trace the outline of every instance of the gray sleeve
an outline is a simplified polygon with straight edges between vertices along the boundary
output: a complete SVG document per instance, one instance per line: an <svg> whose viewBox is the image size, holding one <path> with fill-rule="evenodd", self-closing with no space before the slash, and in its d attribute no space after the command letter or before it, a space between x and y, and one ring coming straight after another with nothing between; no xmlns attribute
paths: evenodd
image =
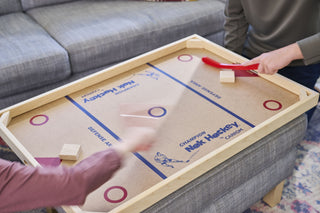
<svg viewBox="0 0 320 213"><path fill-rule="evenodd" d="M304 62L307 66L308 65L320 62L320 33L318 33L314 35L306 38L297 42L301 50L304 57Z"/></svg>
<svg viewBox="0 0 320 213"><path fill-rule="evenodd" d="M224 45L227 49L231 50L240 54L242 53L243 48L246 38L248 27L249 25L245 17L245 15L240 0L227 0L226 3L225 10L224 15L225 13L225 19L224 28L225 32Z"/></svg>

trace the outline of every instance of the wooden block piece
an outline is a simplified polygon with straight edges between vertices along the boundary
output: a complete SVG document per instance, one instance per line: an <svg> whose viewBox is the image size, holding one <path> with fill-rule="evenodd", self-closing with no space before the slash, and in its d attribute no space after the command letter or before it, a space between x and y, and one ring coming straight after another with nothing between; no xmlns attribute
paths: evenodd
<svg viewBox="0 0 320 213"><path fill-rule="evenodd" d="M67 167L71 167L75 165L77 162L78 161L72 160L61 160L61 164L60 165Z"/></svg>
<svg viewBox="0 0 320 213"><path fill-rule="evenodd" d="M59 158L62 160L78 160L80 154L81 146L78 144L64 144L61 151L59 155Z"/></svg>
<svg viewBox="0 0 320 213"><path fill-rule="evenodd" d="M235 81L235 75L234 71L220 71L220 82L223 83L234 83Z"/></svg>

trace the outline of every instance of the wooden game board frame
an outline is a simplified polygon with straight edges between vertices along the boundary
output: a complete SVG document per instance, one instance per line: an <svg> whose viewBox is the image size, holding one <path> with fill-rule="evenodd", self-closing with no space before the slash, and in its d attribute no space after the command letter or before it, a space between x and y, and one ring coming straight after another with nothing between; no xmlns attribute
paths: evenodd
<svg viewBox="0 0 320 213"><path fill-rule="evenodd" d="M312 90L298 84L279 75L258 75L262 78L290 91L299 96L300 100L286 109L246 132L219 148L215 150L171 176L112 210L111 212L140 212L178 189L226 160L257 141L316 105L318 101L319 94ZM205 39L197 35L193 35L129 60L81 79L35 97L7 108L0 111L0 135L4 140L25 164L36 166L40 166L38 162L8 129L7 127L12 118L61 98L65 96L88 87L157 59L180 50L187 48L201 48L217 54L221 57L233 63L241 63L248 60L247 59ZM71 206L67 207L63 207L65 211L75 213L83 211L77 206Z"/></svg>

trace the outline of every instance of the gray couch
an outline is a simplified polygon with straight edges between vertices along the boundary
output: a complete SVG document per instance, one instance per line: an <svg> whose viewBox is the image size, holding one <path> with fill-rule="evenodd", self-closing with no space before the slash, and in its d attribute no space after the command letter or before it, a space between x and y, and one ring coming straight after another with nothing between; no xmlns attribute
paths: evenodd
<svg viewBox="0 0 320 213"><path fill-rule="evenodd" d="M119 62L187 36L193 34L199 34L219 44L223 44L223 9L225 4L223 0L199 0L195 2L155 2L106 0L0 0L0 109L34 96ZM260 199L270 190L284 179L291 175L295 162L295 145L301 141L305 133L306 125L306 117L302 115L215 168L143 211L147 213L160 212L182 212L235 213L244 211Z"/></svg>
<svg viewBox="0 0 320 213"><path fill-rule="evenodd" d="M103 68L193 34L198 34L222 45L223 37L223 12L224 4L223 0L200 0L196 2L150 2L129 0L125 1L113 0L0 0L0 109L67 83L94 72Z"/></svg>

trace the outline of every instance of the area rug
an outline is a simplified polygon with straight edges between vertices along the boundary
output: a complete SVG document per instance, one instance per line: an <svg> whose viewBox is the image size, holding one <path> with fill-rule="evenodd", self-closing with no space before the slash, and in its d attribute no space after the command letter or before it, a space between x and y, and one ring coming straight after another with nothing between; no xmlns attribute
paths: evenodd
<svg viewBox="0 0 320 213"><path fill-rule="evenodd" d="M295 169L292 176L286 179L281 202L275 207L271 208L262 201L258 202L244 213L320 213L320 104L316 110L309 124L305 140L297 146L298 152ZM17 157L5 143L0 139L0 156L1 158L13 161L20 161ZM46 212L44 208L39 210L30 211L29 213L42 213Z"/></svg>

